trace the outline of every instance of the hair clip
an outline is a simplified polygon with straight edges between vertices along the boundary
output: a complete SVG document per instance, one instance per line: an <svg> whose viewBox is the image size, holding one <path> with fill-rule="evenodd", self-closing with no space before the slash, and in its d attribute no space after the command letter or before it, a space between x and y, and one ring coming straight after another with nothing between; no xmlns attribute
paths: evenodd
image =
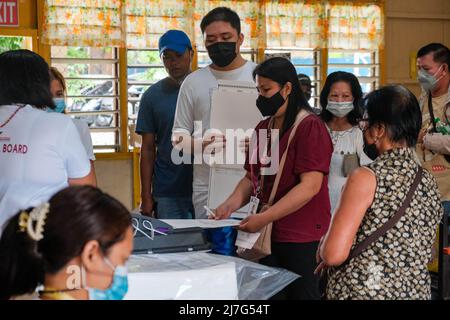
<svg viewBox="0 0 450 320"><path fill-rule="evenodd" d="M19 223L18 221L19 227L19 231L21 232L25 232L27 229L29 217L29 213L25 211L21 211L19 218Z"/></svg>
<svg viewBox="0 0 450 320"><path fill-rule="evenodd" d="M43 239L43 235L45 223L50 206L48 202L40 205L36 207L29 213L22 211L19 217L19 225L20 231L24 232L27 231L28 236L35 241L39 241Z"/></svg>

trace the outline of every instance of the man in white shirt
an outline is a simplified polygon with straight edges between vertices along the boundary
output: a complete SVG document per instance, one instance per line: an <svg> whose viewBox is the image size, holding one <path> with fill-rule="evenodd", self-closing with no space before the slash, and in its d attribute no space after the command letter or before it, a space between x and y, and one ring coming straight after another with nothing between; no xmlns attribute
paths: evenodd
<svg viewBox="0 0 450 320"><path fill-rule="evenodd" d="M212 10L203 18L200 26L204 37L204 43L213 64L192 73L186 78L181 87L178 98L174 122L172 139L174 144L186 151L186 146L193 152L202 153L214 138L203 138L203 134L210 128L211 94L214 89L218 88L218 80L253 81L252 72L256 65L252 62L245 60L240 53L240 48L244 40L244 36L241 32L239 16L229 8L219 7ZM193 181L193 201L196 218L206 218L206 211L204 207L207 203L209 184L210 167L203 160L200 154L201 164L194 162ZM201 150L194 149L194 145L199 145Z"/></svg>

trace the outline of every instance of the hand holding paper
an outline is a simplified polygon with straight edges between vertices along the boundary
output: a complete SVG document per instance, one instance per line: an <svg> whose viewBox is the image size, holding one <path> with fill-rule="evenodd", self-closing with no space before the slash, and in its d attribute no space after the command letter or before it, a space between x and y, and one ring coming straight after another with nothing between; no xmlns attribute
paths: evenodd
<svg viewBox="0 0 450 320"><path fill-rule="evenodd" d="M239 230L251 233L254 233L260 231L263 227L269 223L266 218L266 216L262 213L258 213L260 214L256 214L250 215L241 222L239 226Z"/></svg>

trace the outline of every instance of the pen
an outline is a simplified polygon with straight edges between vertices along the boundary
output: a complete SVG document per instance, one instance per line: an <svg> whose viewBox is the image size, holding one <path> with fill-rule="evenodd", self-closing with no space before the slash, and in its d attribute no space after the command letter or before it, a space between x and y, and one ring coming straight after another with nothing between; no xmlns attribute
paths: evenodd
<svg viewBox="0 0 450 320"><path fill-rule="evenodd" d="M206 206L204 206L204 208L207 212L207 214L209 217L216 218L215 214L211 209Z"/></svg>

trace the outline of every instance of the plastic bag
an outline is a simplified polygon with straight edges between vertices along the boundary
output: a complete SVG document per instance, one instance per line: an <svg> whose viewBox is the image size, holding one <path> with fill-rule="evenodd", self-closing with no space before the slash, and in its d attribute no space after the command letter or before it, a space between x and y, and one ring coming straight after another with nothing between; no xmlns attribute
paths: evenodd
<svg viewBox="0 0 450 320"><path fill-rule="evenodd" d="M206 233L207 239L211 244L211 252L219 254L229 256L236 256L236 248L235 243L237 235L237 230L232 227L223 227L221 228L205 229L204 232Z"/></svg>

